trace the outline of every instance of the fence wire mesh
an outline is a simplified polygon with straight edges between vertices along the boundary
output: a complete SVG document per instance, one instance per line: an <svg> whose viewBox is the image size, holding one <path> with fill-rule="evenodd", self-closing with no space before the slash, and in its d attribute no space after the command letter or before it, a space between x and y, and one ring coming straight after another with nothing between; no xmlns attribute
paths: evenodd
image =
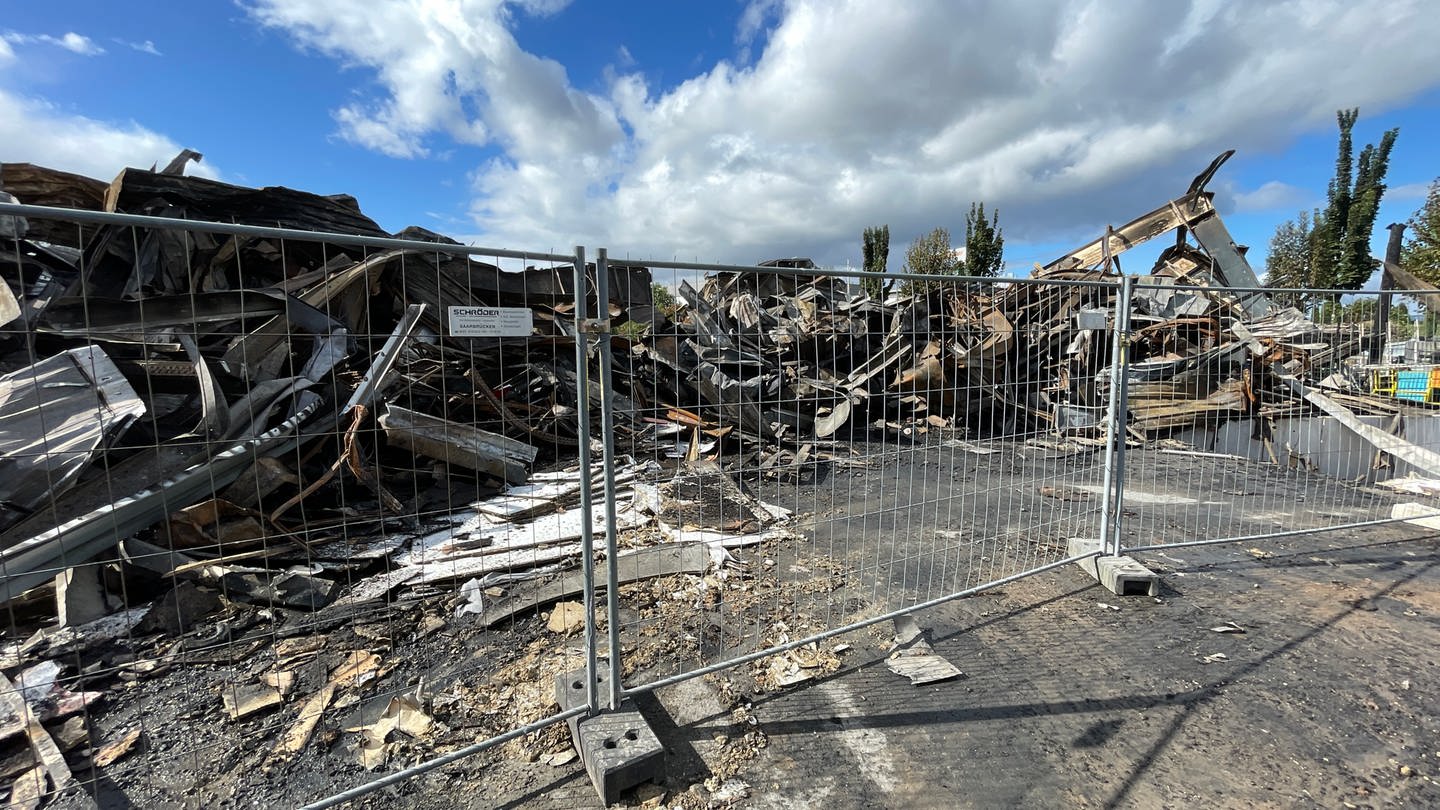
<svg viewBox="0 0 1440 810"><path fill-rule="evenodd" d="M764 689L781 688L838 669L847 643L889 646L888 617L1066 564L1070 538L1102 539L1129 550L1264 538L1421 515L1440 471L1436 350L1406 318L1376 333L1377 294L1212 289L1088 270L1049 271L1030 279L875 276L783 260L756 267L673 262L465 247L416 230L399 240L362 226L336 201L334 233L185 221L163 204L148 217L1 205L0 302L0 592L7 609L0 642L4 774L13 797L71 788L141 804L244 801L332 806L469 755L563 758L571 745L561 721L616 707L622 695L729 668Z"/></svg>
<svg viewBox="0 0 1440 810"><path fill-rule="evenodd" d="M1376 329L1379 292L1270 291L1270 308L1263 318L1243 318L1223 310L1198 317L1164 317L1155 302L1195 296L1195 288L1158 283L1138 286L1127 366L1128 445L1125 452L1119 540L1126 548L1261 539L1279 534L1361 525L1393 519L1397 505L1421 493L1413 479L1435 477L1440 374L1434 374L1434 357L1416 357L1414 330L1405 301L1396 301L1385 327Z"/></svg>
<svg viewBox="0 0 1440 810"><path fill-rule="evenodd" d="M629 328L635 340L617 341L616 439L623 460L616 478L628 491L620 527L618 633L626 687L641 688L821 634L836 634L864 622L1064 559L1069 537L1099 535L1104 498L1105 442L1099 430L1107 410L1096 379L1112 352L1111 313L1119 284L1095 272L1042 281L917 277L867 291L863 275L785 264L751 269L646 261L662 303L650 322ZM833 644L814 644L751 666L761 686L786 685L839 666Z"/></svg>
<svg viewBox="0 0 1440 810"><path fill-rule="evenodd" d="M0 578L7 607L3 643L6 766L11 796L43 796L77 785L98 798L145 806L230 800L293 807L422 759L560 716L552 686L532 676L584 666L587 657L576 626L540 638L540 605L516 604L504 625L470 615L505 601L509 583L581 558L573 513L555 510L576 503L578 423L574 256L498 252L378 234L327 234L10 206L0 270L20 309L0 332ZM564 748L564 727L535 728L515 746ZM524 324L499 329L485 319L521 314Z"/></svg>

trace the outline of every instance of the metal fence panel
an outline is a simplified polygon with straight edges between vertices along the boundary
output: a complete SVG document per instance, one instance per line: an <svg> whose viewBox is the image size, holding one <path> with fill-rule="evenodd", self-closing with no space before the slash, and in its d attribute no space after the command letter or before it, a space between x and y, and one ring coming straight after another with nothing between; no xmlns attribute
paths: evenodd
<svg viewBox="0 0 1440 810"><path fill-rule="evenodd" d="M483 249L365 232L331 233L0 204L0 592L7 609L0 663L13 788L51 793L71 785L141 804L245 795L255 802L333 806L439 766L509 745L556 755L571 745L560 722L618 708L625 695L723 669L763 690L798 683L841 667L848 645L892 643L882 621L1070 563L1070 538L1104 539L1112 552L1266 538L1425 516L1440 466L1440 377L1424 343L1382 342L1372 326L1375 294L1218 289L1086 270L1052 270L1026 280L824 271L798 259L754 267L643 260Z"/></svg>
<svg viewBox="0 0 1440 810"><path fill-rule="evenodd" d="M7 744L20 764L11 787L46 794L77 785L104 800L147 806L245 796L247 802L294 806L397 770L400 776L519 738L525 748L569 746L560 719L589 711L556 706L553 676L585 665L587 646L569 619L549 632L545 604L511 603L508 622L485 622L478 614L523 597L522 583L585 557L573 512L590 480L574 462L586 449L585 350L576 351L586 268L583 255L528 254L365 234L337 234L6 205L0 272L16 302L0 331L0 579L7 610L2 647Z"/></svg>
<svg viewBox="0 0 1440 810"><path fill-rule="evenodd" d="M609 612L624 686L632 692L745 661L760 687L790 684L839 666L835 645L814 641L1064 560L1071 537L1098 537L1105 498L1105 401L1095 378L1110 356L1116 279L1085 271L1045 280L892 277L893 288L866 294L863 274L799 266L742 267L646 261L663 302L648 322L621 324L613 347L613 440L619 516L614 570L620 597ZM790 654L757 661L765 651Z"/></svg>
<svg viewBox="0 0 1440 810"><path fill-rule="evenodd" d="M1432 363L1387 362L1381 351L1417 327L1407 319L1391 323L1381 334L1374 328L1378 292L1270 291L1270 314L1261 320L1238 319L1225 312L1181 320L1142 315L1136 318L1126 372L1131 445L1125 452L1124 520L1116 538L1127 549L1241 541L1388 522L1398 515L1397 504L1415 500L1416 483L1406 477L1434 478L1440 471L1436 428L1440 387ZM1150 283L1141 289L1150 302L1167 295L1192 295L1194 287Z"/></svg>

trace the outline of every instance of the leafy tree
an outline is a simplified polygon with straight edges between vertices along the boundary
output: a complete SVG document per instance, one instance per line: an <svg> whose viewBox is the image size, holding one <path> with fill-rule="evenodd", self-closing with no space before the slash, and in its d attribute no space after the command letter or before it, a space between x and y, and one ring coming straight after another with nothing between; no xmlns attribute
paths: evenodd
<svg viewBox="0 0 1440 810"><path fill-rule="evenodd" d="M1389 317L1391 332L1394 339L1403 340L1414 337L1415 329L1412 316L1407 305L1403 302L1397 302L1392 304Z"/></svg>
<svg viewBox="0 0 1440 810"><path fill-rule="evenodd" d="M629 320L615 328L616 333L631 340L639 340L652 326L661 322L663 318L673 317L678 307L678 302L669 288L658 282L652 282L652 303L656 317L654 322Z"/></svg>
<svg viewBox="0 0 1440 810"><path fill-rule="evenodd" d="M1440 178L1430 185L1425 202L1408 221L1410 235L1402 248L1402 266L1415 275L1434 284L1440 284Z"/></svg>
<svg viewBox="0 0 1440 810"><path fill-rule="evenodd" d="M862 234L863 250L863 269L868 272L885 273L888 263L889 241L889 224L876 227L867 227ZM867 277L863 279L862 285L871 298L881 299L889 285L879 278Z"/></svg>
<svg viewBox="0 0 1440 810"><path fill-rule="evenodd" d="M1294 220L1288 220L1280 224L1271 238L1266 263L1265 283L1267 287L1281 289L1309 288L1314 286L1314 272L1312 264L1312 234L1309 215L1302 210ZM1302 308L1308 303L1306 295L1300 293L1288 292L1275 295L1279 303Z"/></svg>
<svg viewBox="0 0 1440 810"><path fill-rule="evenodd" d="M1315 286L1342 289L1359 289L1369 278L1375 268L1369 254L1369 244L1379 204L1385 189L1383 180L1388 169L1389 156L1399 129L1386 130L1378 145L1369 144L1361 151L1357 165L1353 157L1352 131L1358 116L1358 109L1337 111L1337 122L1340 131L1335 174L1328 186L1326 208L1316 216L1312 232L1312 263Z"/></svg>
<svg viewBox="0 0 1440 810"><path fill-rule="evenodd" d="M998 277L1003 269L1003 235L998 226L998 211L993 211L990 221L986 220L983 202L973 203L966 219L966 242L965 259L958 269L965 275L983 277Z"/></svg>
<svg viewBox="0 0 1440 810"><path fill-rule="evenodd" d="M1424 317L1420 327L1420 337L1428 339L1433 338L1440 333L1440 315L1435 312L1433 308L1426 307Z"/></svg>
<svg viewBox="0 0 1440 810"><path fill-rule="evenodd" d="M1333 300L1326 300L1319 303L1314 314L1314 321L1323 324L1355 324L1366 326L1373 324L1378 304L1376 296L1363 296L1343 305ZM1396 339L1408 339L1414 335L1414 327L1408 307L1404 302L1396 302L1391 306L1389 314L1390 329L1389 334Z"/></svg>
<svg viewBox="0 0 1440 810"><path fill-rule="evenodd" d="M1345 307L1338 301L1331 297L1318 302L1309 314L1312 321L1322 325L1336 325L1345 321Z"/></svg>
<svg viewBox="0 0 1440 810"><path fill-rule="evenodd" d="M958 275L964 264L958 260L951 245L949 230L942 227L938 227L927 234L916 238L907 250L905 272L928 275ZM907 282L904 286L904 291L908 293L921 292L933 288L934 284L925 282Z"/></svg>
<svg viewBox="0 0 1440 810"><path fill-rule="evenodd" d="M1376 298L1368 297L1358 298L1343 307L1344 321L1352 323L1368 321L1374 318L1377 305Z"/></svg>
<svg viewBox="0 0 1440 810"><path fill-rule="evenodd" d="M652 282L652 302L657 311L669 317L673 315L677 307L677 301L670 289L666 286L658 282Z"/></svg>

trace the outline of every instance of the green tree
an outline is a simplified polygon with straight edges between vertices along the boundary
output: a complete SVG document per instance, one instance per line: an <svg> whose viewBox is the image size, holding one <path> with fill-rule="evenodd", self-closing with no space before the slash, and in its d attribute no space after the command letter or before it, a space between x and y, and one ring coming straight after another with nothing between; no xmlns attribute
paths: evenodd
<svg viewBox="0 0 1440 810"><path fill-rule="evenodd" d="M949 231L942 227L938 227L927 234L916 238L906 252L905 272L926 275L957 275L963 266L956 257L951 244ZM907 282L903 288L906 293L924 292L934 287L935 283L919 282Z"/></svg>
<svg viewBox="0 0 1440 810"><path fill-rule="evenodd" d="M1374 322L1378 305L1377 297L1371 296L1363 296L1345 305L1343 309L1343 318L1338 318L1334 321L1350 324L1368 325ZM1394 302L1389 310L1390 334L1397 339L1406 339L1412 336L1414 330L1408 306L1403 302Z"/></svg>
<svg viewBox="0 0 1440 810"><path fill-rule="evenodd" d="M1415 330L1412 316L1406 303L1402 302L1396 302L1391 305L1389 321L1392 338L1399 340L1404 340L1413 337Z"/></svg>
<svg viewBox="0 0 1440 810"><path fill-rule="evenodd" d="M1357 299L1344 306L1344 321L1349 322L1359 322L1373 319L1377 305L1376 298L1366 296Z"/></svg>
<svg viewBox="0 0 1440 810"><path fill-rule="evenodd" d="M1291 290L1315 286L1312 260L1312 241L1310 219L1306 211L1300 211L1295 220L1288 220L1280 224L1271 238L1266 263L1265 285L1271 288ZM1308 303L1307 296L1294 292L1282 292L1274 296L1278 302L1286 305L1302 308Z"/></svg>
<svg viewBox="0 0 1440 810"><path fill-rule="evenodd" d="M1420 332L1419 336L1428 339L1435 337L1440 331L1440 315L1435 312L1433 308L1426 306L1424 315L1420 327Z"/></svg>
<svg viewBox="0 0 1440 810"><path fill-rule="evenodd" d="M1440 285L1440 178L1430 185L1425 202L1412 216L1408 223L1409 235L1402 247L1402 266L1415 275L1433 284Z"/></svg>
<svg viewBox="0 0 1440 810"><path fill-rule="evenodd" d="M987 222L983 202L973 203L966 219L966 243L965 258L958 270L965 275L981 277L998 277L1003 269L1003 235L998 226L998 211L992 211L992 218Z"/></svg>
<svg viewBox="0 0 1440 810"><path fill-rule="evenodd" d="M1369 244L1379 204L1385 189L1384 181L1390 153L1399 129L1386 130L1378 145L1368 144L1360 153L1358 164L1353 157L1353 128L1358 116L1358 109L1337 111L1337 122L1340 131L1335 174L1328 186L1326 208L1316 216L1312 232L1312 264L1316 286L1340 289L1360 289L1373 273L1374 264L1370 257Z"/></svg>
<svg viewBox="0 0 1440 810"><path fill-rule="evenodd" d="M651 287L654 321L644 321L628 320L616 327L616 333L631 340L638 340L648 331L652 330L656 325L663 323L664 319L673 317L678 307L678 302L669 288L658 282L653 282Z"/></svg>
<svg viewBox="0 0 1440 810"><path fill-rule="evenodd" d="M889 224L876 227L867 227L862 234L863 262L863 271L881 273L886 272L888 263L889 241ZM881 299L889 285L879 278L867 277L863 279L862 285L871 298Z"/></svg>
<svg viewBox="0 0 1440 810"><path fill-rule="evenodd" d="M666 286L658 282L652 282L652 302L657 312L661 313L668 317L673 316L677 307L677 301L670 289Z"/></svg>

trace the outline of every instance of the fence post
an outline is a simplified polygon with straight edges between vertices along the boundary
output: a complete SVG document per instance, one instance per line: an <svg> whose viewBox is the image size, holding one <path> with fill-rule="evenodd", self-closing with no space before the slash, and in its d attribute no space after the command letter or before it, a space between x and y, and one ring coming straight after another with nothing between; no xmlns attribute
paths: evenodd
<svg viewBox="0 0 1440 810"><path fill-rule="evenodd" d="M1126 438L1126 427L1128 416L1128 367L1130 360L1131 314L1134 277L1124 274L1121 279L1120 298L1117 307L1115 342L1118 356L1112 387L1112 403L1115 407L1115 420L1112 424L1115 438L1113 445L1113 476L1114 490L1111 503L1113 514L1110 524L1110 554L1120 556L1124 505Z"/></svg>
<svg viewBox="0 0 1440 810"><path fill-rule="evenodd" d="M575 340L577 395L576 405L580 494L583 592L585 623L584 627L586 695L590 715L598 713L597 674L593 532L590 518L593 507L590 435L589 382L589 330L587 314L587 281L585 247L576 245L574 262Z"/></svg>
<svg viewBox="0 0 1440 810"><path fill-rule="evenodd" d="M612 711L619 709L622 697L622 673L618 614L619 610L617 550L617 514L614 451L612 371L613 353L609 328L608 251L603 247L598 249L596 265L597 316L601 326L597 339L599 352L605 510L605 545L609 682L605 708Z"/></svg>
<svg viewBox="0 0 1440 810"><path fill-rule="evenodd" d="M1118 390L1121 373L1121 314L1124 298L1124 276L1115 297L1115 311L1111 332L1111 353L1109 367L1110 377L1105 419L1105 450L1102 487L1101 522L1098 536L1102 549L1107 548L1111 537L1115 461L1116 453L1115 449L1119 408Z"/></svg>

